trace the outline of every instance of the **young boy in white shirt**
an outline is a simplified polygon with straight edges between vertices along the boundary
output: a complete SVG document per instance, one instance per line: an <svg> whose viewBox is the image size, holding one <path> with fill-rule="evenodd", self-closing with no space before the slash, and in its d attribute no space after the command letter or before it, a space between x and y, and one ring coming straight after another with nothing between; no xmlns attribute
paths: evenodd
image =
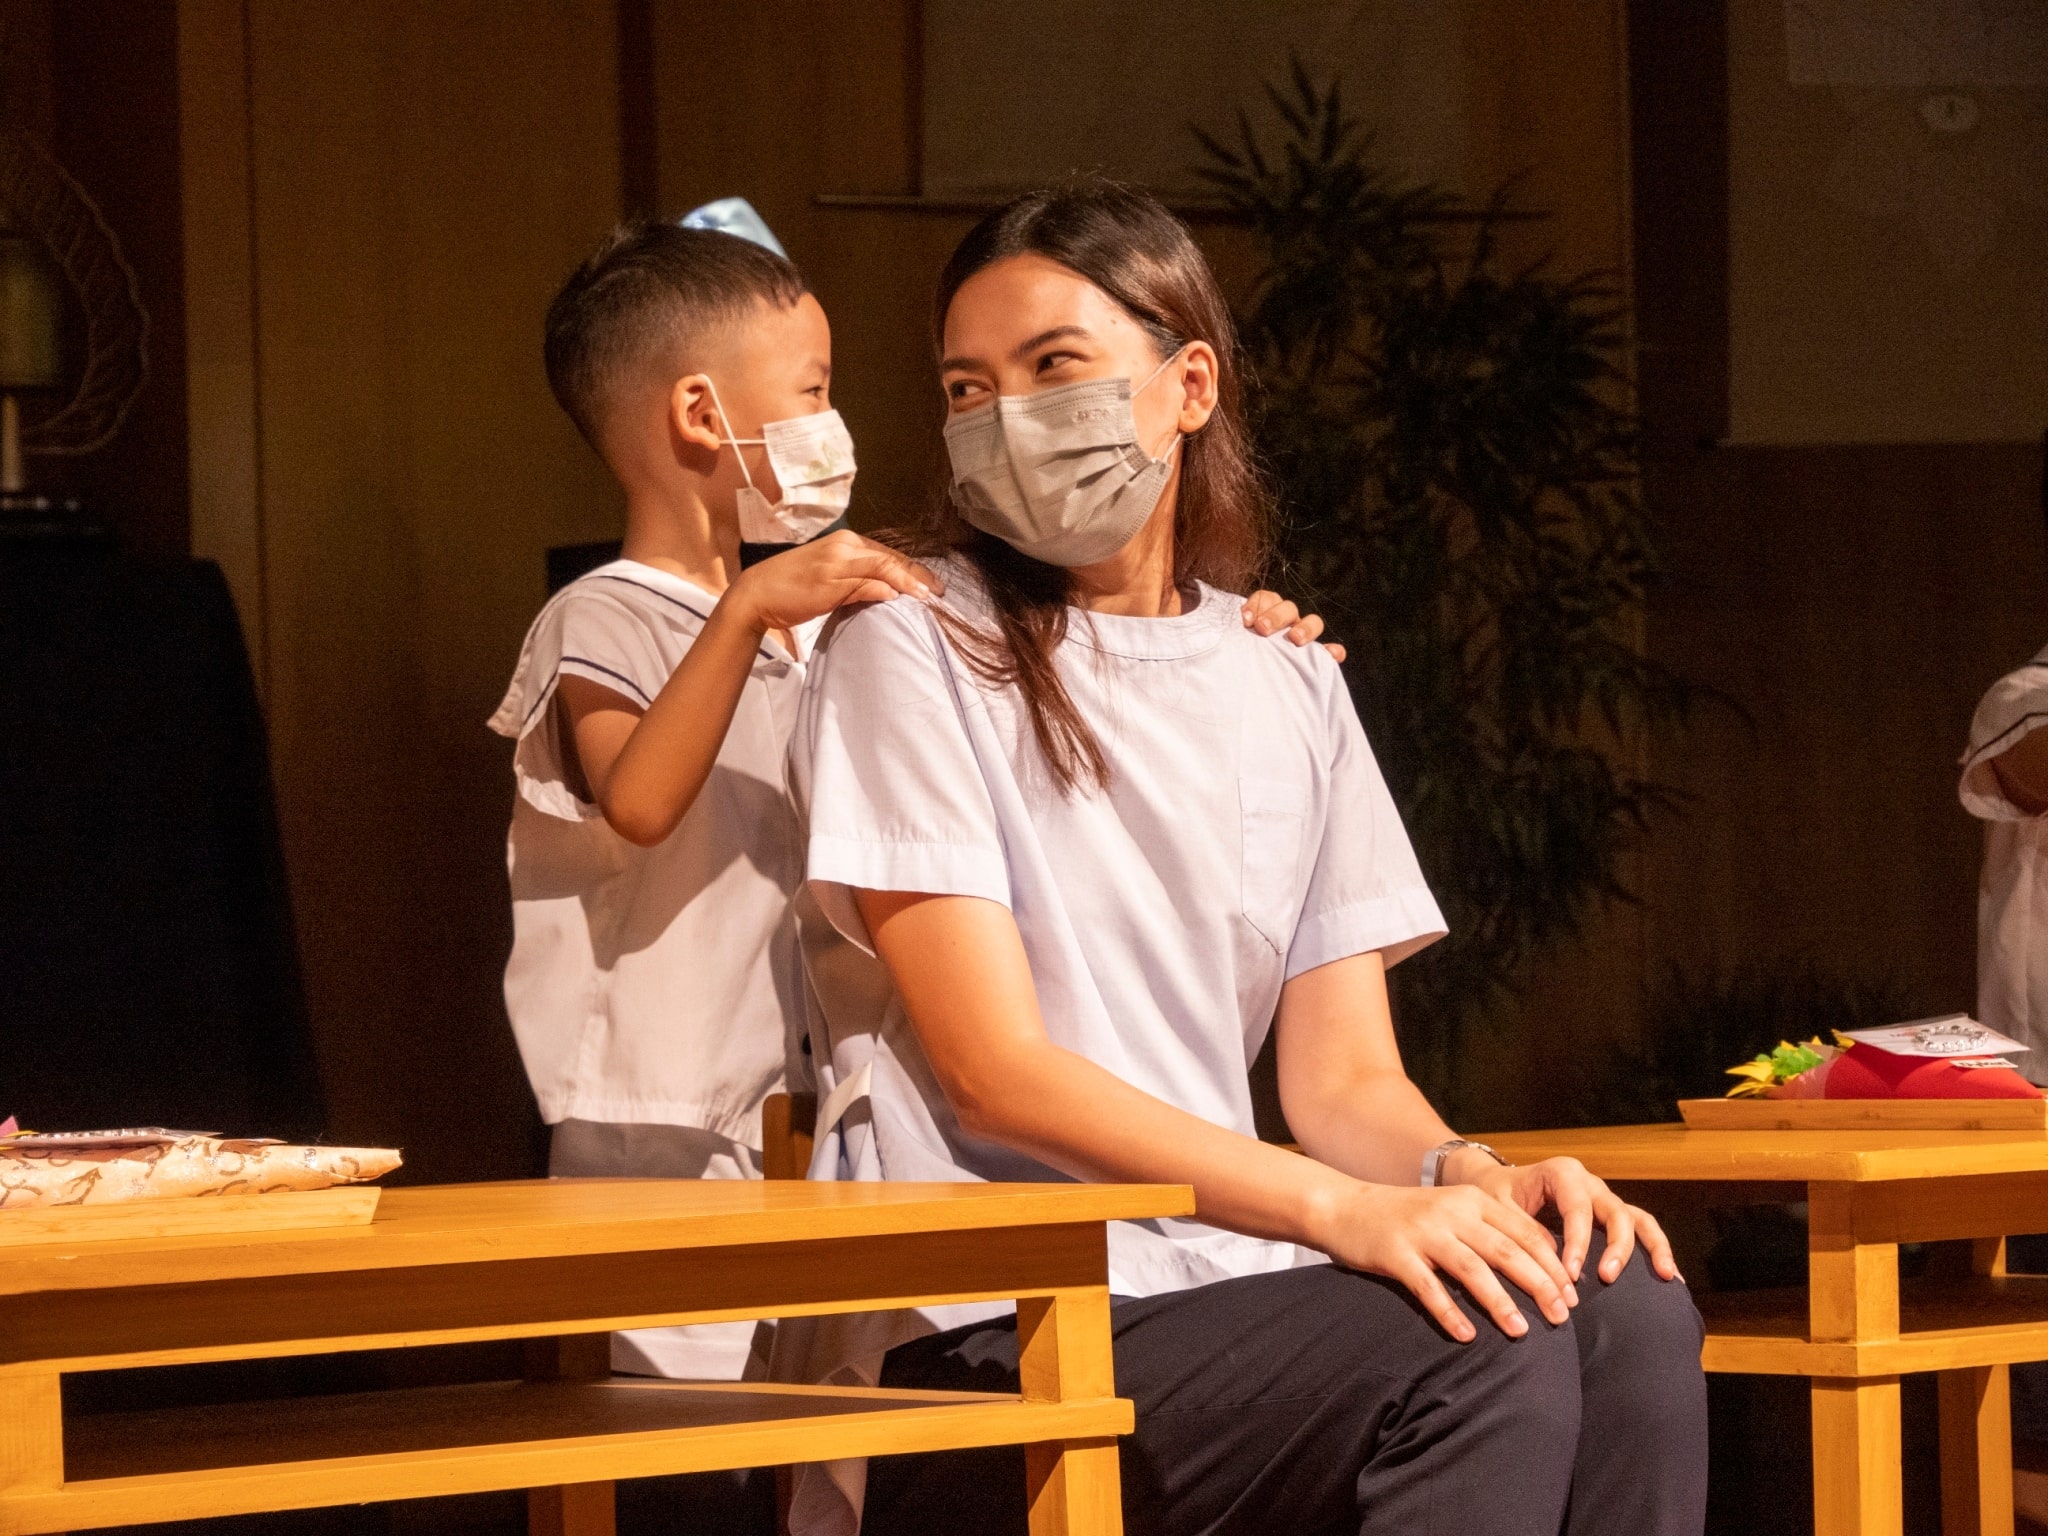
<svg viewBox="0 0 2048 1536"><path fill-rule="evenodd" d="M801 1056L808 1009L791 899L802 884L804 849L782 771L812 638L839 604L924 596L941 585L925 566L846 530L812 538L845 512L854 474L853 446L830 403L830 331L823 309L782 255L735 235L651 221L623 225L569 280L548 311L545 356L554 394L624 488L628 522L620 559L571 582L535 618L492 728L514 739L517 792L508 843L515 939L504 982L507 1008L551 1140L550 1172L558 1176L759 1177L763 1099L810 1076ZM754 1325L733 1323L615 1335L615 1368L669 1376L735 1379L746 1365ZM1258 593L1242 614L1246 626L1308 644L1322 627L1270 593ZM800 544L741 571L740 542Z"/></svg>
<svg viewBox="0 0 2048 1536"><path fill-rule="evenodd" d="M902 555L842 530L741 571L740 538L790 541L842 515L853 475L852 447L829 401L830 335L824 312L787 260L734 235L644 222L623 227L572 276L548 312L545 355L553 391L626 493L626 533L620 558L568 585L536 617L493 729L514 738L517 793L508 843L515 937L505 979L506 1005L551 1139L550 1172L586 1176L758 1177L761 1102L789 1082L802 1029L804 984L789 905L802 861L781 767L811 633L837 604L927 592L931 575ZM745 1363L750 1323L619 1337L615 1364L653 1374L736 1377Z"/></svg>

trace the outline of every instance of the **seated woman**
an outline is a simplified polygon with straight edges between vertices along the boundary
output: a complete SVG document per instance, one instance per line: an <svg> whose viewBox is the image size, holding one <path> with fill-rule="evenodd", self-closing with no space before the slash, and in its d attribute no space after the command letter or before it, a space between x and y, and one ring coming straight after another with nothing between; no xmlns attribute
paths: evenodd
<svg viewBox="0 0 2048 1536"><path fill-rule="evenodd" d="M1444 931L1333 659L1245 631L1236 598L1262 560L1266 504L1248 456L1231 324L1211 273L1183 226L1149 195L1095 185L1016 200L969 233L942 276L937 304L954 492L938 526L948 584L943 603L875 605L846 615L817 660L791 752L814 893L834 926L879 956L895 986L877 1027L824 1041L823 1081L865 1101L826 1142L814 1176L932 1179L1159 1181L1193 1185L1200 1220L1116 1225L1110 1250L1117 1385L1138 1411L1122 1455L1126 1523L1135 1532L1609 1533L1698 1533L1704 1518L1706 1439L1699 1321L1657 1225L1569 1159L1516 1168L1454 1135L1404 1074L1391 1025L1384 971ZM876 1462L867 1487L868 1532L1023 1530L1022 1454L1012 1450ZM897 1345L882 1372L890 1385L1015 1390L1014 1320L996 1316ZM1256 1140L1246 1072L1269 1027L1276 1030L1281 1102L1306 1157Z"/></svg>

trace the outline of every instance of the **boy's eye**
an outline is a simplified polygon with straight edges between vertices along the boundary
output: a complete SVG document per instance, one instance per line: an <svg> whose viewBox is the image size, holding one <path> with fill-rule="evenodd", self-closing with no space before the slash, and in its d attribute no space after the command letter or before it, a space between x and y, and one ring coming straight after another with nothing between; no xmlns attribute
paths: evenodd
<svg viewBox="0 0 2048 1536"><path fill-rule="evenodd" d="M1041 373L1053 371L1060 367L1077 360L1077 355L1070 352L1055 351L1044 354L1037 361L1037 371Z"/></svg>
<svg viewBox="0 0 2048 1536"><path fill-rule="evenodd" d="M949 382L946 391L950 399L958 401L984 391L984 386L978 381L966 379Z"/></svg>

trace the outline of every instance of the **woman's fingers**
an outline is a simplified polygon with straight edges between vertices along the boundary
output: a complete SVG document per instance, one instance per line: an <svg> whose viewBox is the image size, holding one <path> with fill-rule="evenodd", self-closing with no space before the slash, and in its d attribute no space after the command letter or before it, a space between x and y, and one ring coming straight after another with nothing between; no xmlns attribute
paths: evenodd
<svg viewBox="0 0 2048 1536"><path fill-rule="evenodd" d="M1637 1209L1634 1213L1641 1241L1649 1252L1654 1272L1666 1280L1682 1280L1683 1276L1678 1267L1671 1242L1658 1221L1647 1212Z"/></svg>
<svg viewBox="0 0 2048 1536"><path fill-rule="evenodd" d="M1561 1261L1572 1282L1582 1277L1584 1260L1590 1247L1594 1213L1591 1193L1581 1180L1560 1178L1552 1179L1552 1200L1562 1220L1563 1234Z"/></svg>
<svg viewBox="0 0 2048 1536"><path fill-rule="evenodd" d="M1437 1268L1458 1281L1472 1299L1504 1333L1513 1338L1521 1338L1528 1330L1527 1320L1507 1292L1495 1270L1482 1255L1464 1242L1453 1239L1444 1245L1445 1252L1430 1255Z"/></svg>
<svg viewBox="0 0 2048 1536"><path fill-rule="evenodd" d="M1322 634L1325 627L1324 622L1318 614L1309 614L1299 619L1290 626L1288 636L1291 642L1298 646L1306 645L1315 640Z"/></svg>
<svg viewBox="0 0 2048 1536"><path fill-rule="evenodd" d="M1546 1318L1554 1324L1563 1324L1570 1316L1571 1304L1563 1287L1528 1250L1508 1236L1495 1230L1472 1244L1491 1267L1527 1294Z"/></svg>
<svg viewBox="0 0 2048 1536"><path fill-rule="evenodd" d="M1335 642L1324 642L1324 648L1337 663L1341 664L1346 660L1348 652L1343 644Z"/></svg>
<svg viewBox="0 0 2048 1536"><path fill-rule="evenodd" d="M1599 1263L1598 1272L1604 1283L1612 1284L1618 1279L1635 1247L1635 1220L1637 1213L1609 1191L1599 1203L1599 1215L1606 1231L1608 1240Z"/></svg>
<svg viewBox="0 0 2048 1536"><path fill-rule="evenodd" d="M1490 1197L1484 1218L1538 1265L1548 1281L1570 1306L1576 1306L1578 1298L1574 1284L1575 1279L1558 1253L1556 1242L1549 1230L1517 1204L1489 1190Z"/></svg>
<svg viewBox="0 0 2048 1536"><path fill-rule="evenodd" d="M1476 1331L1427 1260L1416 1251L1409 1256L1409 1262L1399 1267L1393 1276L1411 1292L1429 1315L1453 1338L1460 1342L1471 1342L1476 1336Z"/></svg>
<svg viewBox="0 0 2048 1536"><path fill-rule="evenodd" d="M1655 1218L1642 1209L1622 1204L1620 1208L1633 1230L1633 1242L1643 1248L1654 1272L1666 1280L1682 1280L1669 1239ZM1627 1256L1623 1254L1621 1262L1615 1266L1614 1275L1618 1276ZM1603 1256L1603 1276L1606 1261Z"/></svg>

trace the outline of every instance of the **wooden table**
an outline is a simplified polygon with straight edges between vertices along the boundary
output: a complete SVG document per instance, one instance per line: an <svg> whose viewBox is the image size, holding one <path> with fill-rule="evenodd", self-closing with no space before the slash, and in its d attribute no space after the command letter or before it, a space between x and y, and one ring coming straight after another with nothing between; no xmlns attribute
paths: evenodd
<svg viewBox="0 0 2048 1536"><path fill-rule="evenodd" d="M1670 1181L1667 1198L1808 1200L1809 1286L1799 1289L1699 1296L1708 1331L1702 1359L1707 1370L1811 1377L1816 1536L1889 1536L1902 1530L1900 1374L1936 1371L1940 1385L1943 1536L2013 1536L2008 1364L2048 1358L2048 1278L2005 1274L2004 1237L2048 1229L2048 1137L2035 1133L1912 1131L1723 1131L1660 1125L1503 1134L1487 1139L1514 1162L1571 1154L1608 1181ZM1968 1258L1902 1286L1898 1270L1899 1243L1972 1239Z"/></svg>
<svg viewBox="0 0 2048 1536"><path fill-rule="evenodd" d="M1121 1530L1116 1437L1132 1430L1132 1406L1112 1394L1105 1222L1192 1213L1186 1187L852 1184L585 1180L389 1190L371 1226L223 1236L25 1244L0 1251L0 1533L22 1533L528 1487L534 1530L589 1536L612 1530L612 1479L999 1444L1026 1445L1033 1536L1111 1536ZM1018 1301L1023 1391L1010 1395L609 1380L608 1331L685 1322L854 1311L987 1299ZM63 1418L58 1384L66 1372L496 1339L530 1339L528 1379L203 1409Z"/></svg>

